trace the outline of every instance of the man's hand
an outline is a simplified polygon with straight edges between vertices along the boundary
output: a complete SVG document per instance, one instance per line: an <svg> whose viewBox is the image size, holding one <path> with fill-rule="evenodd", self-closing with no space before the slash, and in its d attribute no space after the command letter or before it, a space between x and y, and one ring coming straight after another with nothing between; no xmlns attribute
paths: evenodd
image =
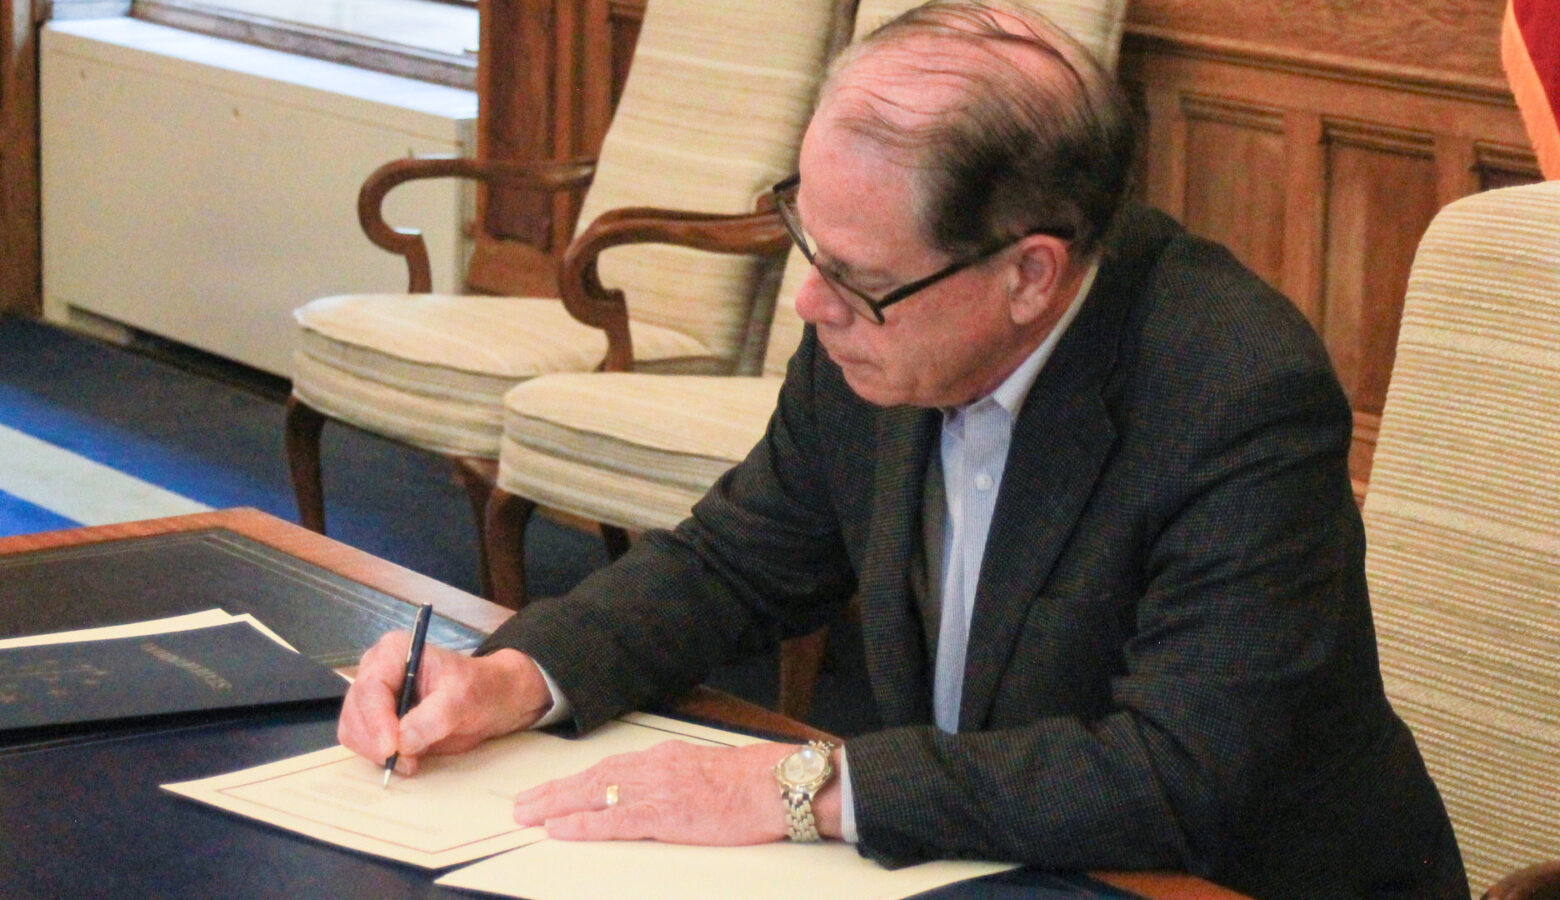
<svg viewBox="0 0 1560 900"><path fill-rule="evenodd" d="M788 744L766 743L734 748L719 748L669 741L645 751L611 757L578 774L541 785L515 797L515 822L524 827L544 824L550 837L569 840L652 839L665 842L706 845L744 845L780 840L786 836L784 806L772 771L776 763L797 748ZM821 833L839 836L839 790L837 777L813 801ZM615 784L619 803L612 807L607 804L608 789Z"/></svg>
<svg viewBox="0 0 1560 900"><path fill-rule="evenodd" d="M406 631L386 633L362 658L354 682L346 696L338 726L338 741L353 751L381 764L393 754L399 754L397 770L407 775L416 772L420 755L464 752L484 740L529 726L543 714L552 701L537 665L520 652L507 648L484 657L469 657L430 645L425 648L418 683L419 702L403 719L397 720L396 709L410 637Z"/></svg>

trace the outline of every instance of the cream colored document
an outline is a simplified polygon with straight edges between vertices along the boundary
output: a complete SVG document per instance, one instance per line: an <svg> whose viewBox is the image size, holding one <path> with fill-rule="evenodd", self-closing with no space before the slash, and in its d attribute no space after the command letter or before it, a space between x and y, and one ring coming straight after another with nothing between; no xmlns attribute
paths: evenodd
<svg viewBox="0 0 1560 900"><path fill-rule="evenodd" d="M728 746L758 742L756 738L637 712L601 727L584 738L571 740L540 732L523 732L492 740L462 755L424 757L417 776L392 778L388 788L381 787L382 765L362 758L339 746L220 776L163 786L167 791L339 846L428 868L444 868L546 839L544 828L519 829L512 819L512 796L525 789L584 769L607 756L644 749L672 739Z"/></svg>
<svg viewBox="0 0 1560 900"><path fill-rule="evenodd" d="M295 648L250 614L233 615L219 608L214 608L205 611L117 625L0 639L0 649L157 635L223 625L237 621L247 622L272 640L295 652Z"/></svg>
<svg viewBox="0 0 1560 900"><path fill-rule="evenodd" d="M200 612L125 624L0 639L0 649L12 648L153 635L225 624L234 621L235 617L220 609L211 609Z"/></svg>
<svg viewBox="0 0 1560 900"><path fill-rule="evenodd" d="M859 856L853 846L832 841L815 844L774 843L747 847L699 847L641 841L584 843L546 839L457 870L437 880L440 885L532 900L619 900L626 897L689 900L795 900L799 897L847 897L851 900L898 900L951 883L1015 868L1009 864L957 861L933 862L889 871Z"/></svg>

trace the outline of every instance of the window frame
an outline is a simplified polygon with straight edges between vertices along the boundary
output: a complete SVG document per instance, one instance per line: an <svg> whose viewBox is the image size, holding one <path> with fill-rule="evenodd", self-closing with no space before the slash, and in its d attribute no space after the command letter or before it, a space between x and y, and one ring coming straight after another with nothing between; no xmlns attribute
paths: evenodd
<svg viewBox="0 0 1560 900"><path fill-rule="evenodd" d="M468 90L475 90L477 62L475 53L453 55L365 36L228 9L192 0L132 0L129 16L158 24L360 68ZM430 3L476 8L478 0L421 0Z"/></svg>

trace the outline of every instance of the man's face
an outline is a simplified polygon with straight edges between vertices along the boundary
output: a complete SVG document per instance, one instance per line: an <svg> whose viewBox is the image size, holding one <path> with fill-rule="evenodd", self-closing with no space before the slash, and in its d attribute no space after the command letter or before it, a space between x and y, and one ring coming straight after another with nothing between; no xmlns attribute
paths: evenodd
<svg viewBox="0 0 1560 900"><path fill-rule="evenodd" d="M994 389L1025 356L1024 339L1011 319L1008 300L1013 274L1009 254L999 253L992 259L952 275L884 310L885 323L881 325L855 314L814 269L796 296L797 312L816 328L821 345L842 371L854 393L876 405L955 406L977 399ZM887 157L878 146L834 124L823 108L804 138L800 160L801 183L797 203L802 222L814 244L819 264L840 280L874 297L934 272L952 260L926 244L917 226L911 170Z"/></svg>

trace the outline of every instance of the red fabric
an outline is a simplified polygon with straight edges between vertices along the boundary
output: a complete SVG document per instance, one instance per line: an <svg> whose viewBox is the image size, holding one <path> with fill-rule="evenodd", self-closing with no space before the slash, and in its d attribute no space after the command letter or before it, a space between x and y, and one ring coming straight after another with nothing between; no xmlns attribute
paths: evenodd
<svg viewBox="0 0 1560 900"><path fill-rule="evenodd" d="M1532 139L1541 169L1547 179L1560 178L1560 0L1509 0L1502 35L1502 54L1503 62L1525 125Z"/></svg>

